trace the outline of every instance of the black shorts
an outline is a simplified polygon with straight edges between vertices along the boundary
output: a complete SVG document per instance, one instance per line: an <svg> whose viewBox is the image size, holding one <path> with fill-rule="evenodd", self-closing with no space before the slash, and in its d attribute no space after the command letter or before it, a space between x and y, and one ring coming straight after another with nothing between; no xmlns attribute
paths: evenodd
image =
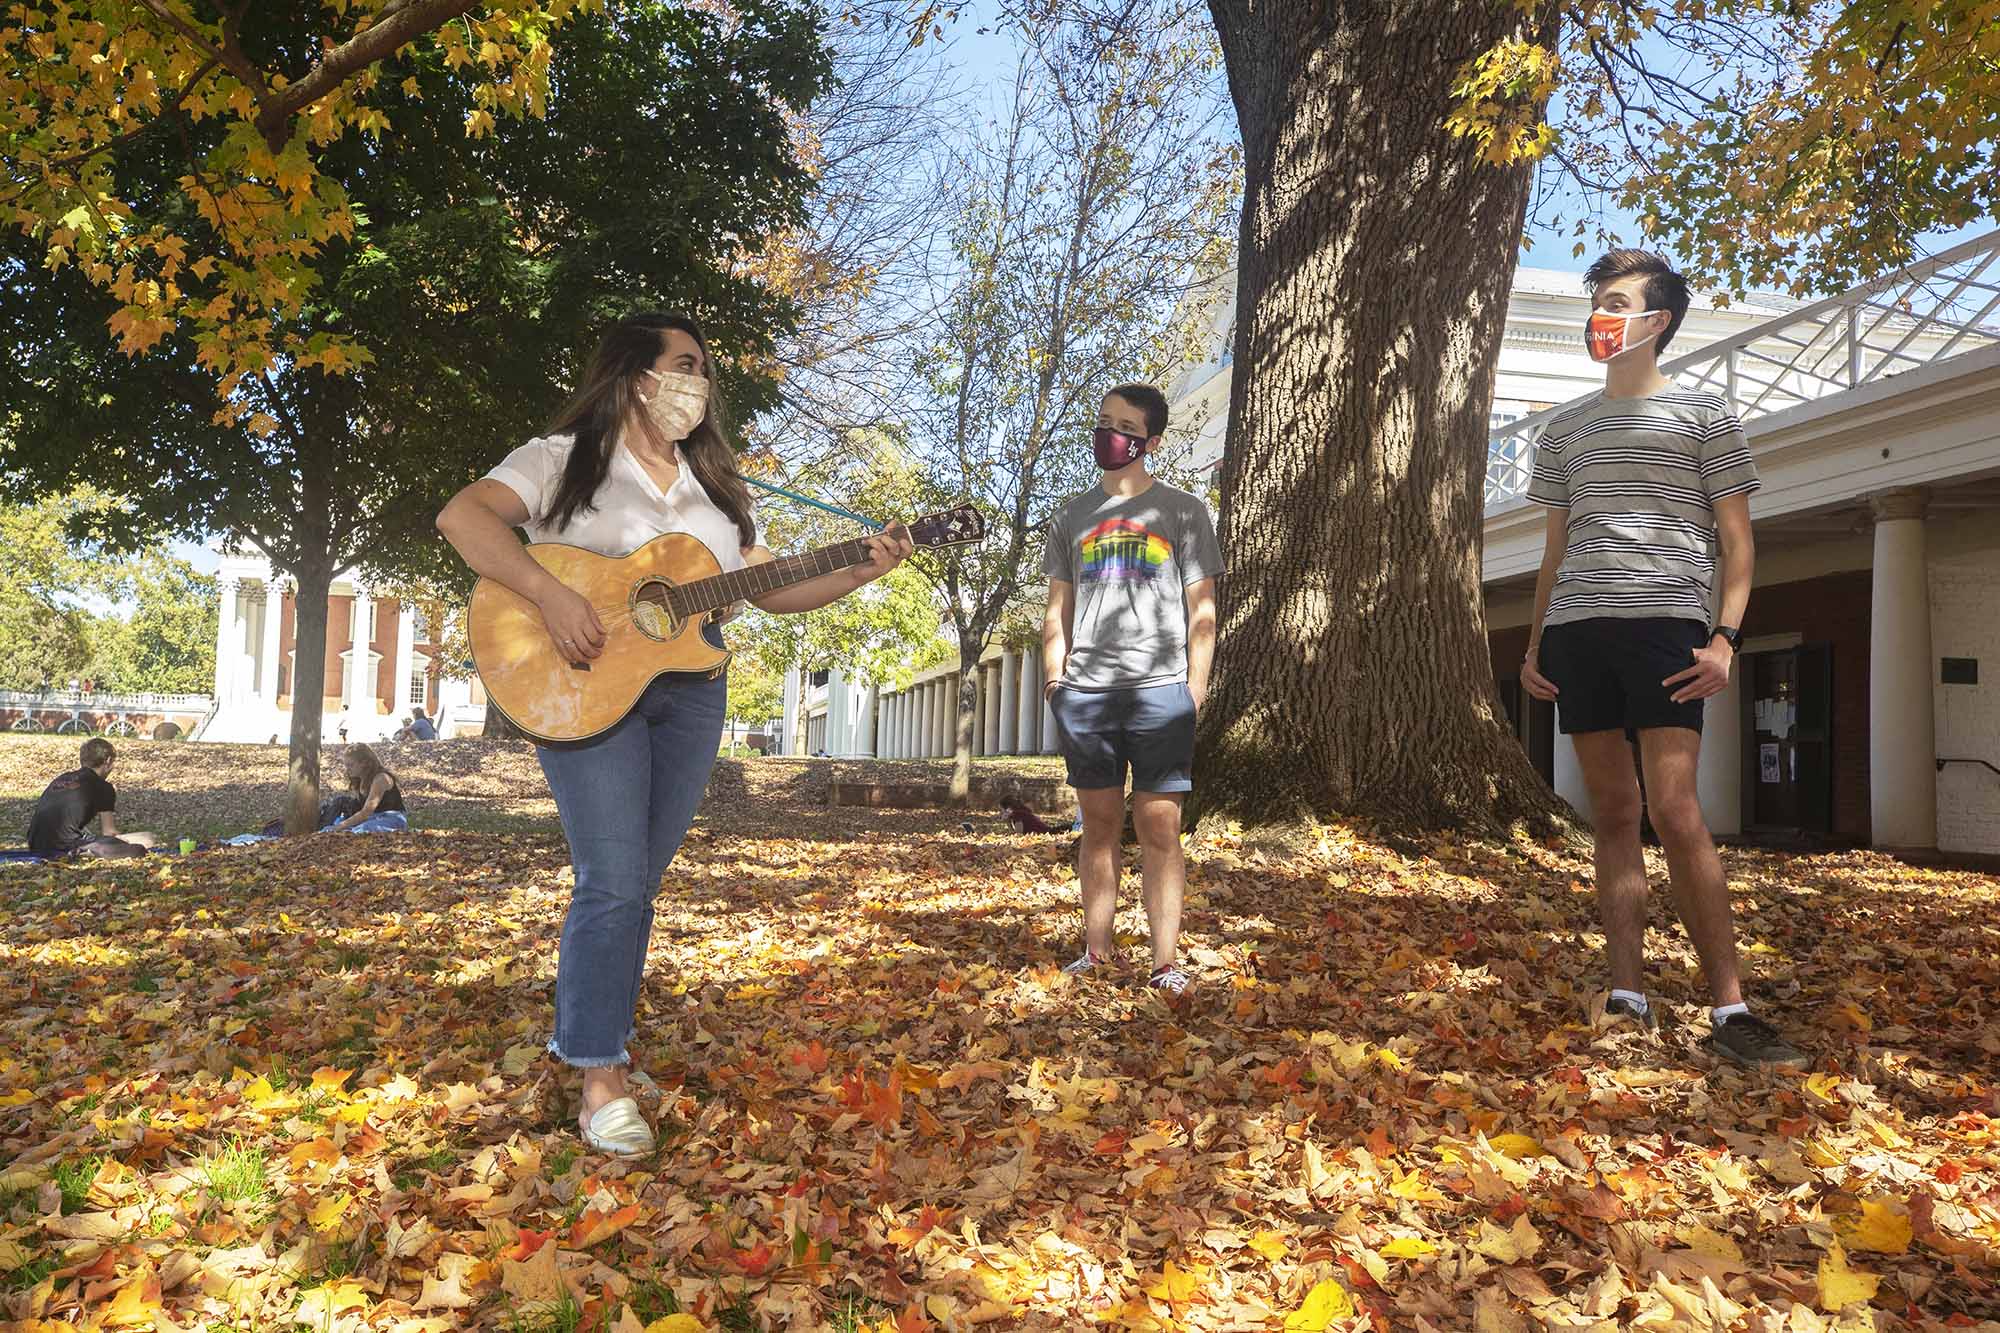
<svg viewBox="0 0 2000 1333"><path fill-rule="evenodd" d="M1566 734L1672 727L1701 731L1704 701L1699 699L1676 703L1669 697L1682 686L1666 687L1661 682L1694 665L1694 652L1711 638L1709 626L1682 618L1660 617L1635 619L1599 617L1549 626L1542 636L1538 657L1539 672L1556 686L1560 730Z"/></svg>
<svg viewBox="0 0 2000 1333"><path fill-rule="evenodd" d="M1050 704L1070 786L1079 789L1124 788L1126 767L1130 766L1134 792L1183 793L1190 790L1196 716L1192 696L1185 682L1097 692L1066 687L1054 691Z"/></svg>

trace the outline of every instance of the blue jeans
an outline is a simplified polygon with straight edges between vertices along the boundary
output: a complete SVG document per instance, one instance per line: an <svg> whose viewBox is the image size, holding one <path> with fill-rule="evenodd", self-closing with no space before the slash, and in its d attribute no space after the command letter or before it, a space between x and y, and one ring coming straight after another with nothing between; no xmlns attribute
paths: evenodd
<svg viewBox="0 0 2000 1333"><path fill-rule="evenodd" d="M358 824L350 827L347 832L356 834L389 831L406 831L409 827L406 812L398 811L376 813Z"/></svg>
<svg viewBox="0 0 2000 1333"><path fill-rule="evenodd" d="M575 884L562 931L556 990L556 1022L548 1050L570 1066L597 1067L630 1063L625 1044L631 1038L654 913L652 902L695 814L717 755L726 700L726 677L664 676L654 682L622 722L589 741L539 746L538 755L558 807L572 856Z"/></svg>

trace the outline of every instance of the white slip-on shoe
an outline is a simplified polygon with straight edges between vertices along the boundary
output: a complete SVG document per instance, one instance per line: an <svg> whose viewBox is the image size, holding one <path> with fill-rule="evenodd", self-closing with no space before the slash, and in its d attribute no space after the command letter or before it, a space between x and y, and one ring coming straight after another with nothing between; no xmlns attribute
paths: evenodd
<svg viewBox="0 0 2000 1333"><path fill-rule="evenodd" d="M653 1132L640 1113L637 1102L628 1096L610 1101L589 1114L587 1122L580 1123L579 1134L592 1149L620 1156L638 1156L651 1152L656 1145Z"/></svg>

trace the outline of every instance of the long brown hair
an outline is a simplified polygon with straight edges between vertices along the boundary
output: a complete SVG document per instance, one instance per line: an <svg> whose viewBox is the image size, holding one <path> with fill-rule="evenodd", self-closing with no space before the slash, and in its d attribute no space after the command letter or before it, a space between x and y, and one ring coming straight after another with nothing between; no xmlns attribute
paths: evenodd
<svg viewBox="0 0 2000 1333"><path fill-rule="evenodd" d="M703 373L711 385L704 417L679 447L681 455L713 503L736 524L745 547L755 544L756 530L747 488L738 470L713 358L698 324L685 314L641 313L623 318L606 333L591 359L581 388L548 428L548 435L573 435L574 444L542 524L561 529L578 514L595 508L595 495L605 481L620 429L629 421L646 421L640 398L641 380L663 351L665 332L678 329L691 337L703 353Z"/></svg>
<svg viewBox="0 0 2000 1333"><path fill-rule="evenodd" d="M397 785L394 774L387 768L373 750L367 744L355 744L347 747L342 757L343 766L347 774L353 791L365 799L376 777L383 776L388 778L392 787Z"/></svg>

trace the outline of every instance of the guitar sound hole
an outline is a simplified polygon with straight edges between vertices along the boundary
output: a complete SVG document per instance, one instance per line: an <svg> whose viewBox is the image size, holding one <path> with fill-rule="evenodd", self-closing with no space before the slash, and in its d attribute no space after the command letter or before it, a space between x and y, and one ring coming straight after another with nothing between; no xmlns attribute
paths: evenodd
<svg viewBox="0 0 2000 1333"><path fill-rule="evenodd" d="M664 640L672 637L678 632L679 618L672 603L672 584L660 579L648 579L640 583L633 596L631 604L633 623L643 633L656 640Z"/></svg>

